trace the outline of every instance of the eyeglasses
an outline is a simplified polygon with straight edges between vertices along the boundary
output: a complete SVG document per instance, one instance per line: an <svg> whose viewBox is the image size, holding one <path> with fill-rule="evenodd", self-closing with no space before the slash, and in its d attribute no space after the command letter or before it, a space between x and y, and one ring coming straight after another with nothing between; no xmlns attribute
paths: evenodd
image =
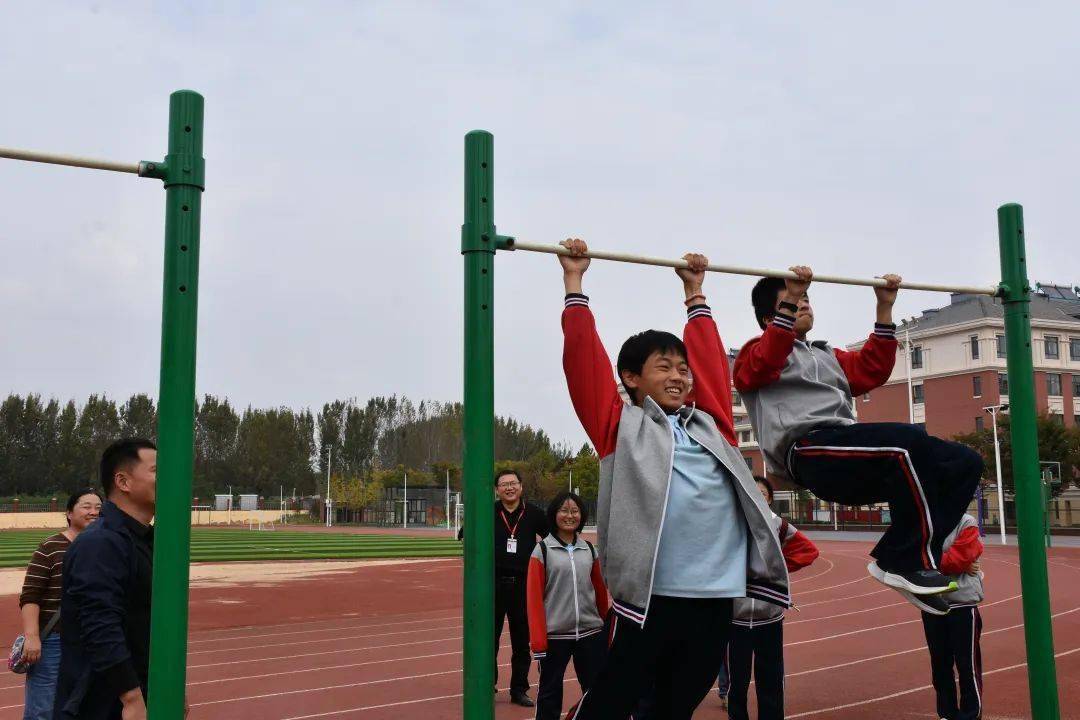
<svg viewBox="0 0 1080 720"><path fill-rule="evenodd" d="M501 482L496 486L500 489L506 489L516 487L520 487L520 482L516 481L512 481L510 482Z"/></svg>

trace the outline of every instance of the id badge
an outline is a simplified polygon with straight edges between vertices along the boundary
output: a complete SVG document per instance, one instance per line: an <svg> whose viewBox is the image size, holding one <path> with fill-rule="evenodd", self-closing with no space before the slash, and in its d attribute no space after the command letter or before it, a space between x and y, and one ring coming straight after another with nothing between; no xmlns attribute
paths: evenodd
<svg viewBox="0 0 1080 720"><path fill-rule="evenodd" d="M516 554L517 550L517 542L516 538L507 538L506 549L507 553L512 554Z"/></svg>

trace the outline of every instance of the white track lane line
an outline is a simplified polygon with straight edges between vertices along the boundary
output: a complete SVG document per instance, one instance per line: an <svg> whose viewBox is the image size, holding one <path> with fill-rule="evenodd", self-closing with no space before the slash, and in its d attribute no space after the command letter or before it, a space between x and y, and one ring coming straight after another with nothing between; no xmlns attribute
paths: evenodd
<svg viewBox="0 0 1080 720"><path fill-rule="evenodd" d="M220 678L191 682L186 683L188 687L195 686L273 677L319 671L344 669L406 661L421 660L462 654L462 650L400 658L376 660L338 665L299 669L255 675ZM510 644L500 645L499 649L511 648Z"/></svg>
<svg viewBox="0 0 1080 720"><path fill-rule="evenodd" d="M285 656L277 656L266 658L256 658L195 665L188 665L188 670L199 668L224 666L240 664L281 660L289 660L297 658L350 653L368 650L410 646L457 640L462 640L462 635L452 637L423 641L419 641L361 648L353 648L307 653L292 654Z"/></svg>
<svg viewBox="0 0 1080 720"><path fill-rule="evenodd" d="M914 648L856 660L834 665L821 667L785 674L785 679L795 677L857 665L866 662L884 659L920 651L926 651L928 647L924 644ZM1008 631L1019 629L1024 627L1023 623L983 632L982 637ZM1051 616L1052 619L1080 611L1080 606L1069 610L1060 612Z"/></svg>
<svg viewBox="0 0 1080 720"><path fill-rule="evenodd" d="M330 711L313 714L284 718L280 720L308 720L336 715L350 714L358 712L388 708L449 699L461 698L463 693L430 697L404 701ZM572 680L576 680L576 676L564 677L564 684ZM499 688L498 692L508 691L510 688Z"/></svg>
<svg viewBox="0 0 1080 720"><path fill-rule="evenodd" d="M199 707L203 706L264 699L314 692L320 692L330 690L343 689L407 681L453 674L460 674L464 670L458 669L406 676L378 679L353 683L343 684L314 688L285 691L240 697L232 697L219 700L191 703L191 707ZM497 668L509 667L510 663L498 664Z"/></svg>
<svg viewBox="0 0 1080 720"><path fill-rule="evenodd" d="M827 636L792 642L785 642L785 647L801 645L831 640L874 631L916 623L921 623L921 617L917 619L859 629ZM986 603L981 607L988 607L1018 599L1022 595L1015 595L1010 597L990 603Z"/></svg>
<svg viewBox="0 0 1080 720"><path fill-rule="evenodd" d="M329 638L302 640L295 640L278 643L268 643L250 646L234 646L205 650L188 651L188 657L213 653L229 652L301 645L305 645L361 639L386 637L402 635L412 635L422 632L434 632L461 631L461 626L455 627L437 627L412 630L373 634L347 635Z"/></svg>
<svg viewBox="0 0 1080 720"><path fill-rule="evenodd" d="M795 714L787 715L788 720L829 712L833 712L892 699L914 693L932 689L932 685L925 685L870 699L827 708L816 709ZM983 677L990 675L1026 667L1027 662L1017 664L983 672ZM1080 652L1080 647L1058 653L1053 657L1058 658Z"/></svg>
<svg viewBox="0 0 1080 720"><path fill-rule="evenodd" d="M823 562L828 563L829 567L823 571L806 577L800 577L790 582L791 585L812 580L823 576L829 573L835 568L835 564L830 560L828 558L822 557Z"/></svg>
<svg viewBox="0 0 1080 720"><path fill-rule="evenodd" d="M894 603L866 608L859 610L836 614L834 615L790 621L785 618L785 627L801 623L821 621L851 616L893 607L907 606L911 605L905 600Z"/></svg>
<svg viewBox="0 0 1080 720"><path fill-rule="evenodd" d="M829 604L842 601L867 597L874 595L892 592L895 592L888 588L887 588L866 593L827 600L817 601L810 603L803 604L799 603L797 607L804 608L825 604Z"/></svg>
<svg viewBox="0 0 1080 720"><path fill-rule="evenodd" d="M190 639L188 644L213 643L236 640L256 639L266 637L276 637L291 635L359 630L370 628L380 629L404 625L452 621L460 621L463 615L459 612L455 615L445 617L390 623L380 623L368 625L343 625L325 628L279 632L273 632L256 635L242 635L231 637L218 637L202 639ZM278 627L274 625L254 626L247 628L257 630Z"/></svg>
<svg viewBox="0 0 1080 720"><path fill-rule="evenodd" d="M872 577L868 574L865 576L849 581L821 588L817 588L808 590L800 591L799 595L803 596L815 593L823 592L829 590L850 585L872 579Z"/></svg>

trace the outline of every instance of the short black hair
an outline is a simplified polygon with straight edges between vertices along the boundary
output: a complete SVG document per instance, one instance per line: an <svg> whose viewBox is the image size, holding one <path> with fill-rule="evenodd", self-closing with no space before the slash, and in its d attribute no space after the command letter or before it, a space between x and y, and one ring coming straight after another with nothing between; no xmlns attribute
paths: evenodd
<svg viewBox="0 0 1080 720"><path fill-rule="evenodd" d="M134 438L123 438L112 443L103 451L100 464L100 481L107 497L111 496L115 482L115 474L124 467L139 460L139 454L142 449L157 450L156 446L150 439L133 437Z"/></svg>
<svg viewBox="0 0 1080 720"><path fill-rule="evenodd" d="M556 517L559 510L568 499L573 501L578 505L580 512L580 521L575 531L579 533L584 527L588 518L588 510L582 498L573 492L563 491L557 495L549 504L547 510L547 519L549 528L551 534L555 534L557 527Z"/></svg>
<svg viewBox="0 0 1080 720"><path fill-rule="evenodd" d="M85 487L71 494L66 503L66 513L72 513L80 498L87 495L93 495L97 496L99 500L104 500L99 490L93 487ZM70 526L70 521L67 522Z"/></svg>
<svg viewBox="0 0 1080 720"><path fill-rule="evenodd" d="M520 484L522 481L521 477L518 471L514 469L508 469L499 471L494 474L493 485L497 486L500 479L501 478L507 475L514 475Z"/></svg>
<svg viewBox="0 0 1080 720"><path fill-rule="evenodd" d="M622 371L627 370L639 376L647 359L655 352L662 354L672 352L681 356L684 360L688 360L688 352L682 340L672 333L650 329L636 334L627 339L623 344L617 357L617 371L625 389L632 401L636 403L637 399L634 392L622 379Z"/></svg>
<svg viewBox="0 0 1080 720"><path fill-rule="evenodd" d="M755 482L765 486L768 494L768 500L770 504L774 501L775 490L773 485L766 477L754 475L754 480Z"/></svg>
<svg viewBox="0 0 1080 720"><path fill-rule="evenodd" d="M763 277L755 285L751 294L751 300L754 311L755 317L761 329L765 329L768 323L775 316L775 307L778 293L787 288L784 279L772 277Z"/></svg>

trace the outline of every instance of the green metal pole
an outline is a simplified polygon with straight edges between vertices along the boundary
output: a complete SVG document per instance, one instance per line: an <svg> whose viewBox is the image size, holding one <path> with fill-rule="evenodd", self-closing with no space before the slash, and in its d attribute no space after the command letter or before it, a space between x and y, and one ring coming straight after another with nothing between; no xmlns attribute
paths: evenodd
<svg viewBox="0 0 1080 720"><path fill-rule="evenodd" d="M496 242L493 207L493 135L484 131L472 131L465 137L465 216L462 228L462 251L465 269L464 436L463 464L465 504L469 514L465 525L464 570L464 628L463 717L469 720L492 720L494 716L494 588L493 545L494 524L492 480L494 465L494 321L493 270Z"/></svg>
<svg viewBox="0 0 1080 720"><path fill-rule="evenodd" d="M1043 536L1043 494L1038 455L1036 412L1030 318L1030 287L1027 274L1022 206L1007 203L998 209L998 219L1002 276L1001 293L1004 304L1014 485L1020 562L1029 690L1033 720L1059 720L1060 714L1053 645L1046 551Z"/></svg>
<svg viewBox="0 0 1080 720"><path fill-rule="evenodd" d="M189 90L171 94L168 151L164 163L152 164L150 175L163 179L166 192L165 243L161 365L158 431L158 460L149 687L149 720L180 720L184 717L190 545L190 510L192 494L198 279L201 196L204 188L203 131L203 96Z"/></svg>

